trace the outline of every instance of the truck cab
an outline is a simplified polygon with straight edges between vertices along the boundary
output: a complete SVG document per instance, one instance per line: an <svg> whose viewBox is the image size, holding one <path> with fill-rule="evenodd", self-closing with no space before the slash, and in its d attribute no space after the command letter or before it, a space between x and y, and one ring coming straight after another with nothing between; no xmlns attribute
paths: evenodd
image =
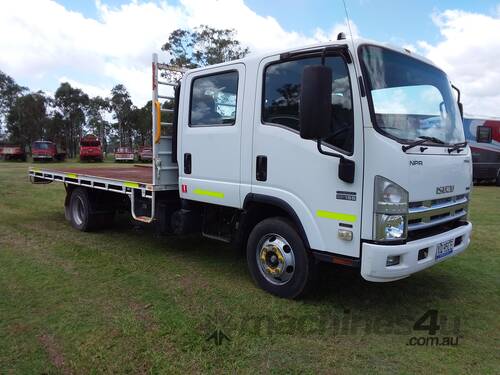
<svg viewBox="0 0 500 375"><path fill-rule="evenodd" d="M20 145L6 145L1 147L1 155L4 160L17 160L26 161L26 155L24 147Z"/></svg>
<svg viewBox="0 0 500 375"><path fill-rule="evenodd" d="M184 71L160 63L153 56L153 167L127 171L84 171L29 171L34 180L52 179L67 182L70 187L65 203L67 215L76 229L86 230L100 221L92 219L92 208L99 212L106 211L96 203L100 200L109 205L112 199L93 198L93 188L129 195L132 217L143 222L155 222L164 230L175 234L198 233L245 249L250 273L258 286L279 297L294 298L302 295L314 285L319 261L357 268L364 279L374 282L387 282L399 280L461 253L469 245L472 226L467 217L472 178L471 151L465 142L459 91L453 87L445 73L428 60L407 50L365 40L348 41L341 37L335 42L255 56L206 67ZM180 74L178 81L166 82L159 79L161 68ZM162 84L172 88L170 95L158 93ZM161 105L160 99L167 99L171 105ZM129 179L142 173L141 181Z"/></svg>
<svg viewBox="0 0 500 375"><path fill-rule="evenodd" d="M473 167L473 179L475 183L486 182L495 182L497 186L500 186L500 118L491 118L467 116L464 120L464 129L468 143L471 148Z"/></svg>
<svg viewBox="0 0 500 375"><path fill-rule="evenodd" d="M336 43L252 58L187 72L182 79L178 126L179 194L182 199L247 210L251 207L278 207L282 216L292 223L308 249L319 259L360 266L362 276L367 280L385 282L403 278L463 251L469 242L471 224L466 220L471 183L471 152L465 144L460 105L456 100L447 75L429 61L406 50L361 40L352 44L341 40ZM289 276L285 269L293 270L297 265L284 249L287 240L269 233L254 244L252 257L258 259L254 277L265 285L283 285L279 278ZM264 255L283 261L283 267L272 267Z"/></svg>
<svg viewBox="0 0 500 375"><path fill-rule="evenodd" d="M64 161L66 156L66 152L60 149L54 142L46 141L36 141L32 143L31 151L32 149L32 157L33 161Z"/></svg>
<svg viewBox="0 0 500 375"><path fill-rule="evenodd" d="M115 162L133 162L135 158L134 150L130 147L119 147L117 148L116 148L114 156Z"/></svg>
<svg viewBox="0 0 500 375"><path fill-rule="evenodd" d="M79 155L80 161L88 161L92 160L100 162L104 161L103 160L103 153L100 140L97 136L91 134L85 136L81 138L80 143L80 151Z"/></svg>

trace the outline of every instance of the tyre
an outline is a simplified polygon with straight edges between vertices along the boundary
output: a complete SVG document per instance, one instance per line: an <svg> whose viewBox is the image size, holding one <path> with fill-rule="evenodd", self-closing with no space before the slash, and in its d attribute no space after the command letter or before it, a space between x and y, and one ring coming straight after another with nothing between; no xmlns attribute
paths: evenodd
<svg viewBox="0 0 500 375"><path fill-rule="evenodd" d="M496 178L496 186L500 186L500 173L499 173Z"/></svg>
<svg viewBox="0 0 500 375"><path fill-rule="evenodd" d="M69 207L69 213L71 225L76 229L82 231L90 231L96 228L99 221L97 216L92 214L92 204L89 193L86 189L82 188L76 188L71 195Z"/></svg>
<svg viewBox="0 0 500 375"><path fill-rule="evenodd" d="M272 217L264 220L257 224L251 232L247 244L247 263L253 279L258 286L271 294L284 298L296 298L305 294L313 283L316 276L316 262L308 252L302 239L292 223L284 217Z"/></svg>

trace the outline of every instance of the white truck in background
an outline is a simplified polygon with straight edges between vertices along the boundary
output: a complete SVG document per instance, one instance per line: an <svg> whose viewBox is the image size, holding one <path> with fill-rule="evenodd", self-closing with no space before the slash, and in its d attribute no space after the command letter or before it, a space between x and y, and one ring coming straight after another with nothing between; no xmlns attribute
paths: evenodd
<svg viewBox="0 0 500 375"><path fill-rule="evenodd" d="M316 276L318 262L323 261L359 268L362 277L369 281L384 282L401 279L460 253L469 245L472 226L467 219L472 176L471 152L465 141L461 116L462 108L445 73L426 59L408 51L365 40L348 41L340 35L337 41L278 53L272 53L186 71L177 82L165 81L158 71L172 69L153 58L153 164L151 168L108 168L57 170L31 168L29 173L34 183L61 181L66 187L65 213L74 227L80 230L98 229L102 223L109 222L118 208L126 204L135 220L155 222L161 230L179 234L199 232L208 237L245 246L250 274L261 288L280 297L295 298L305 293ZM175 95L160 95L157 88L163 84L175 90ZM175 104L167 108L159 103L163 98Z"/></svg>

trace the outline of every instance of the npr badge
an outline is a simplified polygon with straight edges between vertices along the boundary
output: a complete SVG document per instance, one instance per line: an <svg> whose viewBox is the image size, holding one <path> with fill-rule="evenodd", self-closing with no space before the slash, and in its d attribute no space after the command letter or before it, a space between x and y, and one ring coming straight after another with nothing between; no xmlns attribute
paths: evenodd
<svg viewBox="0 0 500 375"><path fill-rule="evenodd" d="M449 186L445 186L437 187L436 190L436 194L440 194L451 193L454 191L454 185L447 185Z"/></svg>

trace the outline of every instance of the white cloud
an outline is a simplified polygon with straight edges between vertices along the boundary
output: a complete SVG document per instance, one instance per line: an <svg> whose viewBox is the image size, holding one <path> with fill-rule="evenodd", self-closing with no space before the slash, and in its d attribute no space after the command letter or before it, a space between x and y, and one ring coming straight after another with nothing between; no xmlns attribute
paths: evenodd
<svg viewBox="0 0 500 375"><path fill-rule="evenodd" d="M287 31L272 17L258 15L241 0L181 0L179 5L171 5L166 1L141 2L134 0L118 7L110 7L101 0L96 0L97 19L88 18L80 13L69 10L52 0L2 0L0 6L0 67L15 78L30 85L32 89L48 89L48 87L36 87L37 82L46 82L51 79L63 79L89 92L103 95L105 88L109 92L113 84L122 83L128 88L135 103L140 106L150 98L151 54L159 51L161 46L167 39L170 32L177 28L190 28L203 24L219 28L233 28L237 30L237 38L254 53L286 46L290 47L313 43L319 40L334 39L340 26L336 25L329 33L317 29L315 36L309 37L294 31ZM162 60L167 60L167 56L163 55Z"/></svg>
<svg viewBox="0 0 500 375"><path fill-rule="evenodd" d="M418 41L418 46L426 56L447 72L452 82L462 90L465 112L481 115L498 116L500 112L500 69L498 63L500 59L500 5L495 15L487 15L456 10L447 10L441 13L433 14L432 19L439 29L443 39L434 45L424 41Z"/></svg>
<svg viewBox="0 0 500 375"><path fill-rule="evenodd" d="M92 97L99 96L103 98L109 96L110 88L102 86L97 86L80 82L80 81L66 77L67 76L63 76L58 79L59 83L68 82L73 88L78 88L82 90L87 94Z"/></svg>
<svg viewBox="0 0 500 375"><path fill-rule="evenodd" d="M347 20L345 18L344 22L335 24L331 29L327 32L321 29L317 28L314 35L314 39L318 41L322 41L336 40L339 33L343 32L347 38L350 38L351 31L354 38L360 37L360 33L358 27L351 19L350 28Z"/></svg>
<svg viewBox="0 0 500 375"><path fill-rule="evenodd" d="M336 39L337 34L342 31L349 35L349 30L345 21L334 25L328 30L318 29L310 36L284 29L274 17L258 15L241 0L181 0L177 6L165 0L131 1L118 7L111 7L105 4L105 0L96 0L97 19L88 18L81 14L67 9L53 0L1 0L0 8L0 68L34 90L42 89L46 91L55 88L55 84L48 86L47 82L67 81L91 94L108 95L113 84L122 83L128 88L136 105L142 105L151 97L150 69L151 53L158 52L172 30L205 24L219 28L233 28L237 30L237 38L254 53L284 47L292 47L316 42ZM500 56L500 4L495 14L487 15L466 12L458 10L448 10L433 15L433 19L442 36L442 41L435 43L424 41L405 45L407 49L420 51L444 69L457 86L461 88L466 112L488 115L498 115L500 111L500 70L497 66ZM355 37L360 34L356 24L350 23ZM162 60L167 60L167 56L160 54Z"/></svg>

